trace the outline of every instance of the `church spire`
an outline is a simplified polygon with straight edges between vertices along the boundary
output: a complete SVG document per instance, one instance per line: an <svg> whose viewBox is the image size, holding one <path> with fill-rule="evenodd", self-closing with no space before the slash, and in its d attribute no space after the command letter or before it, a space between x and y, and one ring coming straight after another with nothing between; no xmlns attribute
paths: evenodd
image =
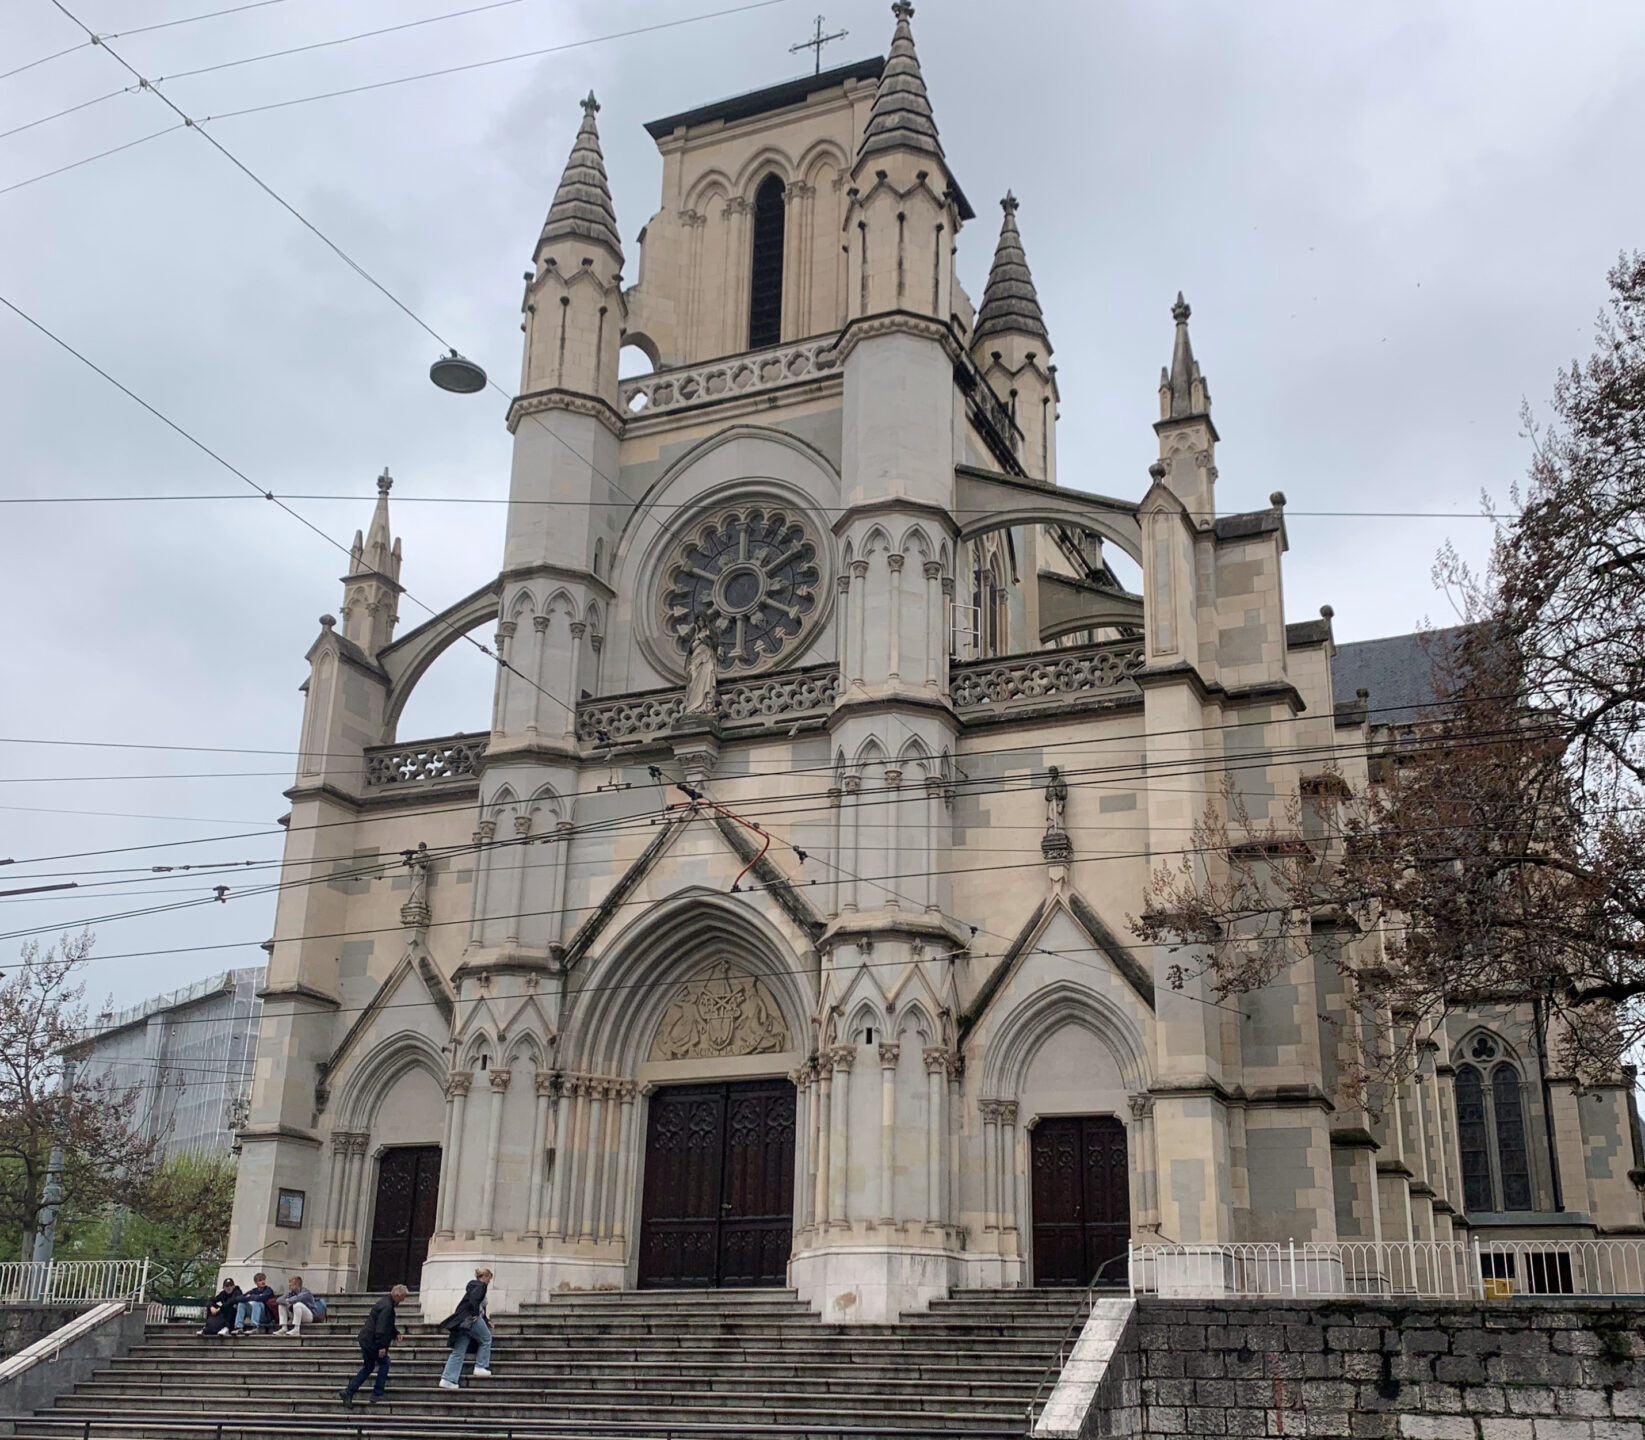
<svg viewBox="0 0 1645 1440"><path fill-rule="evenodd" d="M391 536L388 497L394 481L386 467L377 480L378 497L368 532L357 531L351 548L349 573L342 579L345 587L342 611L344 637L373 655L390 642L397 619L397 598L403 588L398 583L402 560L400 541Z"/></svg>
<svg viewBox="0 0 1645 1440"><path fill-rule="evenodd" d="M1005 333L1029 335L1043 341L1048 355L1051 348L1043 316L1016 222L1019 201L1008 191L1001 203L1004 214L999 238L974 332L974 342L992 334Z"/></svg>
<svg viewBox="0 0 1645 1440"><path fill-rule="evenodd" d="M888 150L910 150L927 152L940 160L945 159L915 48L910 23L915 7L907 0L896 0L892 7L897 23L888 59L879 81L875 98L857 157L859 163L871 154Z"/></svg>
<svg viewBox="0 0 1645 1440"><path fill-rule="evenodd" d="M584 115L538 243L564 237L581 238L605 245L621 264L622 250L595 118L600 107L592 91L581 103Z"/></svg>
<svg viewBox="0 0 1645 1440"><path fill-rule="evenodd" d="M1161 421L1169 421L1201 417L1209 418L1210 398L1207 385L1193 356L1188 327L1191 310L1180 290L1171 311L1176 327L1171 367L1167 370L1162 369L1160 387Z"/></svg>

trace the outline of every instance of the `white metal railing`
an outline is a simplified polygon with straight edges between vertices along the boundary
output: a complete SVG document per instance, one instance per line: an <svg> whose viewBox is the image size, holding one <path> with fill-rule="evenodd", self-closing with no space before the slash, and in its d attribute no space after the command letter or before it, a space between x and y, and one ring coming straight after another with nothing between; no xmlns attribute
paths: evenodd
<svg viewBox="0 0 1645 1440"><path fill-rule="evenodd" d="M1506 1299L1527 1295L1609 1297L1645 1295L1645 1239L1549 1238L1527 1240L1133 1245L1129 1253L1129 1283L1132 1294L1187 1298L1337 1298L1359 1296L1400 1296L1429 1299Z"/></svg>
<svg viewBox="0 0 1645 1440"><path fill-rule="evenodd" d="M150 1262L146 1259L124 1260L0 1263L0 1304L87 1304L115 1300L145 1300Z"/></svg>

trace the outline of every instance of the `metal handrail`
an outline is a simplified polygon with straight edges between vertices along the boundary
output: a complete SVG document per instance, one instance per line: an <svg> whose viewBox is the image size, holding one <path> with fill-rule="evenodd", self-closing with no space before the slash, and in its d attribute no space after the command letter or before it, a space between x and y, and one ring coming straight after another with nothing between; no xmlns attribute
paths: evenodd
<svg viewBox="0 0 1645 1440"><path fill-rule="evenodd" d="M1066 1365L1069 1355L1094 1307L1099 1288L1103 1288L1103 1273L1117 1261L1124 1260L1127 1268L1127 1285L1130 1285L1131 1246L1128 1242L1126 1254L1114 1256L1100 1265L1085 1289L1085 1302L1066 1328L1054 1360L1048 1363L1026 1411L1027 1430L1031 1433L1038 1419L1037 1410L1043 1414L1042 1401L1047 1385L1052 1383Z"/></svg>

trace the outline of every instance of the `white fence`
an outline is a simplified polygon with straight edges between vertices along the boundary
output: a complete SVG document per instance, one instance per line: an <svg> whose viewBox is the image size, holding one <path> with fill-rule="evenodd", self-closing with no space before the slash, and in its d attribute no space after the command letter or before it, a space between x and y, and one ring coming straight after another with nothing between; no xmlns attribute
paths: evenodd
<svg viewBox="0 0 1645 1440"><path fill-rule="evenodd" d="M128 1260L0 1263L0 1304L90 1304L114 1300L144 1301L148 1284L149 1260Z"/></svg>
<svg viewBox="0 0 1645 1440"><path fill-rule="evenodd" d="M1164 1245L1132 1246L1128 1257L1131 1293L1183 1298L1240 1297L1285 1298L1388 1296L1433 1299L1509 1299L1519 1296L1645 1297L1645 1239L1547 1239L1530 1240Z"/></svg>

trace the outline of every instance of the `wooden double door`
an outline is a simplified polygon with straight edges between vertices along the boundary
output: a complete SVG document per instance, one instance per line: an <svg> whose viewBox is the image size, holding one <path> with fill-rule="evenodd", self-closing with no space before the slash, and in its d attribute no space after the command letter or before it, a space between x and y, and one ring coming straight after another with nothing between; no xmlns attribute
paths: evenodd
<svg viewBox="0 0 1645 1440"><path fill-rule="evenodd" d="M416 1292L431 1238L436 1227L441 1151L439 1146L389 1148L383 1152L379 1166L366 1284L368 1290L381 1291L401 1283Z"/></svg>
<svg viewBox="0 0 1645 1440"><path fill-rule="evenodd" d="M783 1285L792 1244L796 1109L794 1085L784 1079L663 1087L650 1096L638 1263L638 1285L643 1288L703 1288Z"/></svg>
<svg viewBox="0 0 1645 1440"><path fill-rule="evenodd" d="M1130 1233L1129 1208L1129 1167L1124 1126L1112 1115L1042 1118L1031 1132L1031 1161L1034 1284L1045 1287L1080 1287L1090 1284L1104 1263L1125 1254ZM1123 1281L1122 1266L1110 1266L1105 1278Z"/></svg>

